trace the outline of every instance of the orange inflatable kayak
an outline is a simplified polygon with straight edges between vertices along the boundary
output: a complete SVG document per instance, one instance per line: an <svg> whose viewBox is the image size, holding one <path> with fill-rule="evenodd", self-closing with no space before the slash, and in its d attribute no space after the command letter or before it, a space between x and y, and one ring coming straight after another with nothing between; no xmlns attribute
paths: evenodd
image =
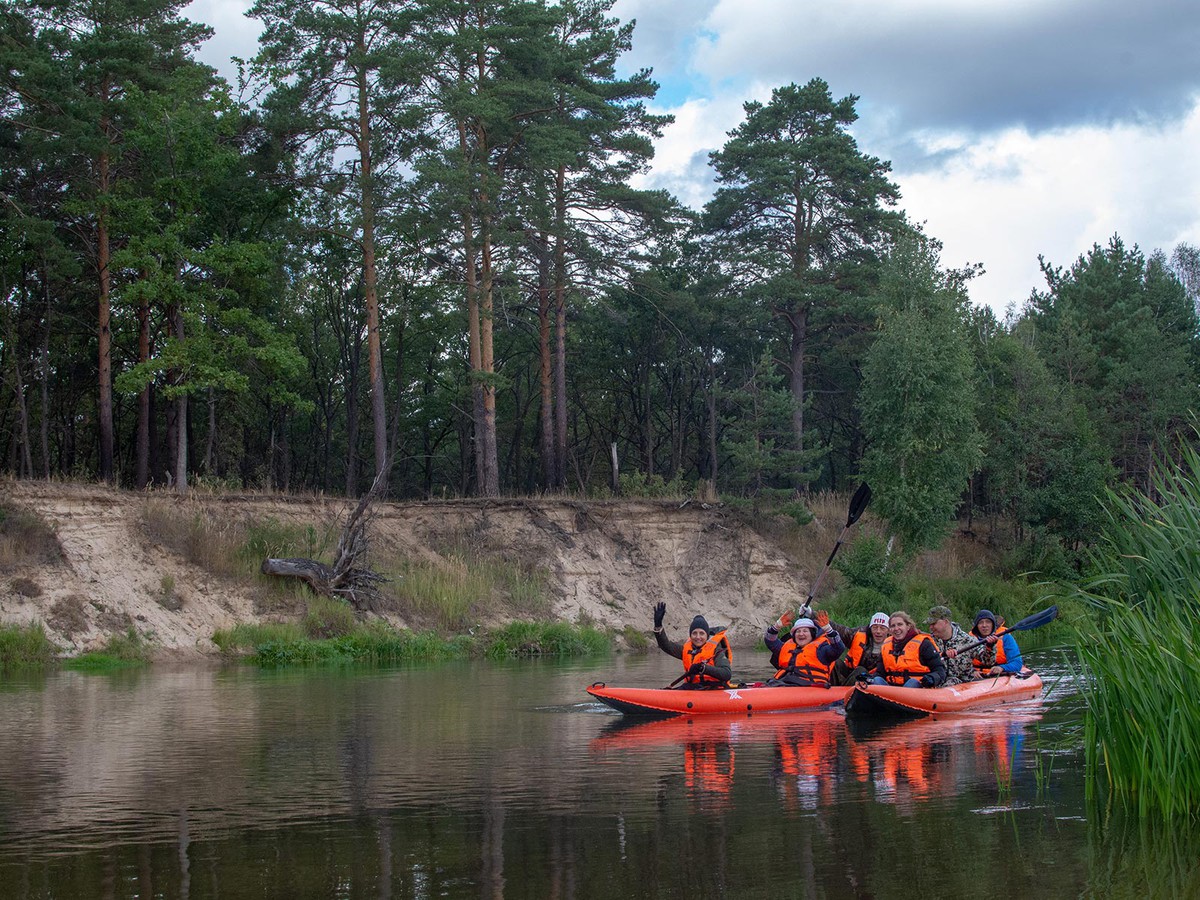
<svg viewBox="0 0 1200 900"><path fill-rule="evenodd" d="M852 687L733 687L710 690L682 690L658 688L632 688L610 687L598 681L586 689L596 699L625 714L658 716L747 713L815 709L841 704L852 691Z"/></svg>
<svg viewBox="0 0 1200 900"><path fill-rule="evenodd" d="M846 699L845 706L847 716L910 717L959 712L981 707L1024 701L1041 695L1043 683L1037 674L1027 669L1020 673L995 677L986 677L978 681L941 688L907 688L898 686L858 684Z"/></svg>

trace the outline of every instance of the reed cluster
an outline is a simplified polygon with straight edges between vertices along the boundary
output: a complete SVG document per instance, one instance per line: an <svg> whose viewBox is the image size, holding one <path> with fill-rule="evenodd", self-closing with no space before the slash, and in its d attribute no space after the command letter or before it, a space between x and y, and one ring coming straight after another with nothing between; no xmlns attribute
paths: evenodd
<svg viewBox="0 0 1200 900"><path fill-rule="evenodd" d="M1107 518L1103 540L1092 553L1092 573L1078 592L1100 612L1093 624L1075 629L1079 659L1088 674L1081 685L1087 702L1086 743L1091 784L1100 778L1116 796L1141 813L1200 814L1200 682L1197 678L1197 617L1200 607L1200 453L1184 445L1177 465L1162 461L1156 465L1149 493L1109 493L1104 505Z"/></svg>

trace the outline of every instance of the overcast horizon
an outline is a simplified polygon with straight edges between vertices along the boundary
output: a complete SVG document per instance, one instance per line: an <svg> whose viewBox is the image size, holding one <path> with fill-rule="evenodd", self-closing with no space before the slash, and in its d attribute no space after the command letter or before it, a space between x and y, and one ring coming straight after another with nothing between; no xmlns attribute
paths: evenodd
<svg viewBox="0 0 1200 900"><path fill-rule="evenodd" d="M973 301L991 306L999 316L1044 286L1037 256L1064 267L1114 234L1148 254L1159 248L1169 255L1180 242L1200 245L1200 181L1191 164L1200 135L1200 5L1180 0L1153 0L1135 7L1115 0L1007 0L902 0L617 0L612 13L623 21L636 19L632 50L622 61L626 72L648 66L662 87L651 109L677 117L656 145L656 159L642 185L668 189L690 207L699 208L712 194L708 155L742 119L745 100L767 101L776 86L822 77L836 97L857 95L859 119L852 130L863 152L891 161L905 212L944 244L943 265L982 263L987 272L969 285ZM230 56L251 57L256 52L258 25L244 16L249 0L195 0L183 13L216 29L199 56L234 81Z"/></svg>

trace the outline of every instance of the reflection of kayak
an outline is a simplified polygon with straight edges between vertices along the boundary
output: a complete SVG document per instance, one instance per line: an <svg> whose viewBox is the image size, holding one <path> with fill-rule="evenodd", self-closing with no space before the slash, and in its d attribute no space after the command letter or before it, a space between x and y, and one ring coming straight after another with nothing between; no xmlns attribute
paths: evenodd
<svg viewBox="0 0 1200 900"><path fill-rule="evenodd" d="M1041 695L1042 681L1036 673L1026 670L1019 674L985 678L980 681L940 688L909 688L887 685L857 685L845 702L847 716L908 717L925 716L964 711L974 708L1022 701Z"/></svg>
<svg viewBox="0 0 1200 900"><path fill-rule="evenodd" d="M609 687L600 681L586 689L593 697L625 714L660 716L747 713L815 709L842 703L852 689L848 687L743 687L714 690L687 690Z"/></svg>
<svg viewBox="0 0 1200 900"><path fill-rule="evenodd" d="M694 742L740 744L747 743L760 744L786 740L791 733L810 733L816 730L835 730L840 733L844 728L845 720L841 713L830 709L793 712L778 712L763 714L703 716L680 715L667 718L635 717L614 718L593 741L593 749L618 749L678 746Z"/></svg>

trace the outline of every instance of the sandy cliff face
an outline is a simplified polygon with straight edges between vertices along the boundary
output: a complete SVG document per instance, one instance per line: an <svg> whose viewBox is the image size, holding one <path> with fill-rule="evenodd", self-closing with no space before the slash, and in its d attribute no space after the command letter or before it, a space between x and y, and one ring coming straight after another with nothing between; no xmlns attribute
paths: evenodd
<svg viewBox="0 0 1200 900"><path fill-rule="evenodd" d="M540 499L491 501L465 500L381 504L372 528L373 546L411 558L437 562L439 549L469 540L474 548L540 567L549 574L553 616L572 621L585 617L602 625L650 630L653 603L667 602L668 632L681 638L694 612L704 613L713 624L729 624L734 643L756 642L765 623L802 598L815 572L801 572L779 547L718 507L668 501L583 501ZM0 624L43 622L51 639L69 652L85 651L132 625L165 651L207 653L214 649L210 639L215 629L259 620L254 587L244 580L215 577L149 537L142 518L148 502L177 503L172 495L147 495L93 486L8 481L0 485L6 504L34 511L54 529L63 553L59 561L0 568ZM203 509L215 516L260 521L267 518L328 528L344 516L346 505L342 500L261 496L192 496L187 510ZM163 603L164 576L174 583L174 602ZM397 615L387 615L397 626L410 625Z"/></svg>

